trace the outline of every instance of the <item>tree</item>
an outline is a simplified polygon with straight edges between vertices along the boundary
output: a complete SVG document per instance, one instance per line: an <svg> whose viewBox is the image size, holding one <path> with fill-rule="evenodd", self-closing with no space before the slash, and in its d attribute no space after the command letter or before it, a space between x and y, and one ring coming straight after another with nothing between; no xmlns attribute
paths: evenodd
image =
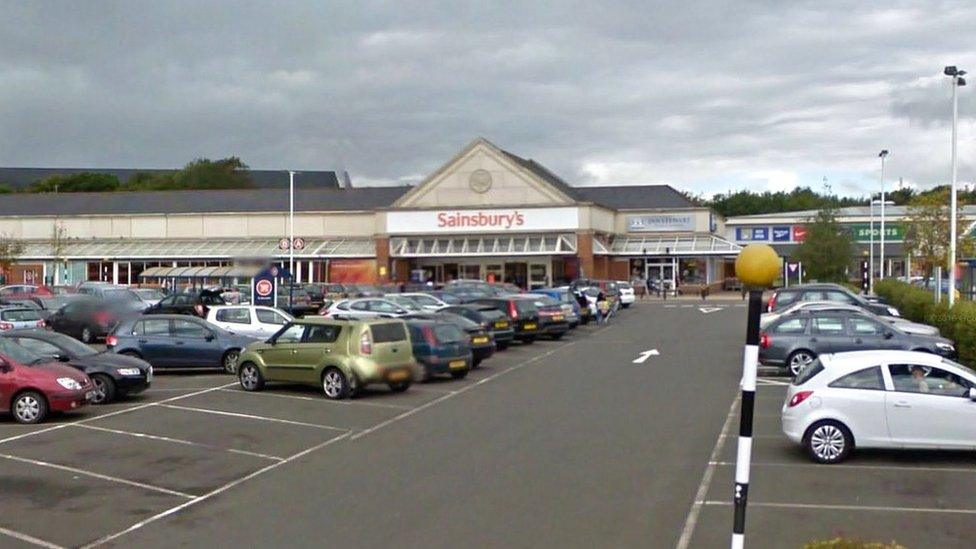
<svg viewBox="0 0 976 549"><path fill-rule="evenodd" d="M75 174L67 175L55 174L35 182L28 187L28 192L38 193L53 192L91 192L114 191L120 187L120 183L117 177L112 174L91 172L82 172Z"/></svg>
<svg viewBox="0 0 976 549"><path fill-rule="evenodd" d="M11 267L17 259L24 251L24 246L22 242L11 237L5 234L0 234L0 284L5 284Z"/></svg>
<svg viewBox="0 0 976 549"><path fill-rule="evenodd" d="M173 172L139 172L130 177L125 186L125 190L175 190L198 189L236 189L253 187L253 183L248 166L237 157L230 157L216 160L204 159L197 159L185 165L183 169Z"/></svg>
<svg viewBox="0 0 976 549"><path fill-rule="evenodd" d="M2 183L0 183L0 194L10 194L15 192L15 190L9 185Z"/></svg>
<svg viewBox="0 0 976 549"><path fill-rule="evenodd" d="M835 208L829 205L820 209L816 215L808 221L805 241L796 249L796 255L810 279L825 282L845 282L847 278L846 271L851 262L853 238L850 232L837 222Z"/></svg>
<svg viewBox="0 0 976 549"><path fill-rule="evenodd" d="M944 187L934 192L922 193L914 197L909 205L905 221L905 233L904 244L905 250L921 268L926 279L930 278L936 266L947 267L948 263L950 234L949 203L949 189ZM968 224L962 220L962 212L963 200L957 200L957 258L972 257L975 248L973 238L965 232Z"/></svg>
<svg viewBox="0 0 976 549"><path fill-rule="evenodd" d="M867 205L867 200L862 198L839 197L831 193L828 187L823 194L814 191L808 187L798 187L789 192L779 191L774 193L767 191L760 193L747 190L743 190L716 195L704 204L711 207L720 214L727 217L732 216L819 209L826 206L839 207L863 205Z"/></svg>

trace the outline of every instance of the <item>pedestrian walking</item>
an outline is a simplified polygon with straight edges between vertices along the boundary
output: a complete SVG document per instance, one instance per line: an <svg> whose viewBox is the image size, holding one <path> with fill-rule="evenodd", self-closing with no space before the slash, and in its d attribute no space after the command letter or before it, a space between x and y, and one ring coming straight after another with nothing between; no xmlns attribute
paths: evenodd
<svg viewBox="0 0 976 549"><path fill-rule="evenodd" d="M597 296L596 300L597 318L598 324L604 324L607 320L610 307L606 296L601 290Z"/></svg>

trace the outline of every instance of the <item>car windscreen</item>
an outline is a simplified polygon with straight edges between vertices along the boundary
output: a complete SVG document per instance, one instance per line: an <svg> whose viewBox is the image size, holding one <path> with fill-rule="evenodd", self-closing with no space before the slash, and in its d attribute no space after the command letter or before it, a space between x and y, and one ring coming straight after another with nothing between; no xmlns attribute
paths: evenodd
<svg viewBox="0 0 976 549"><path fill-rule="evenodd" d="M90 356L99 353L89 346L69 336L54 332L47 334L48 341L66 351L73 356Z"/></svg>
<svg viewBox="0 0 976 549"><path fill-rule="evenodd" d="M27 365L37 362L41 362L45 360L39 355L16 343L12 339L6 338L0 338L0 353L19 363Z"/></svg>
<svg viewBox="0 0 976 549"><path fill-rule="evenodd" d="M466 337L464 332L459 328L452 324L437 324L433 326L433 332L437 341L440 343L455 343L463 341Z"/></svg>
<svg viewBox="0 0 976 549"><path fill-rule="evenodd" d="M7 310L0 310L0 320L11 322L22 322L37 321L42 319L36 310L28 309L9 309Z"/></svg>
<svg viewBox="0 0 976 549"><path fill-rule="evenodd" d="M374 343L384 343L402 341L407 339L407 335L402 322L390 322L370 325L370 329Z"/></svg>
<svg viewBox="0 0 976 549"><path fill-rule="evenodd" d="M466 330L476 329L481 328L479 324L469 319L455 313L445 312L440 315L443 319L453 323Z"/></svg>
<svg viewBox="0 0 976 549"><path fill-rule="evenodd" d="M164 298L165 294L161 291L157 289L146 288L140 289L133 290L144 299L160 300Z"/></svg>
<svg viewBox="0 0 976 549"><path fill-rule="evenodd" d="M517 312L521 314L532 314L537 312L538 308L533 301L520 299L514 300Z"/></svg>
<svg viewBox="0 0 976 549"><path fill-rule="evenodd" d="M437 296L446 303L451 304L457 304L462 301L455 295L450 293L442 293Z"/></svg>
<svg viewBox="0 0 976 549"><path fill-rule="evenodd" d="M813 361L802 369L792 382L793 386L800 386L804 384L824 370L824 367L819 358Z"/></svg>
<svg viewBox="0 0 976 549"><path fill-rule="evenodd" d="M142 301L137 294L131 290L127 289L107 289L103 291L102 296L107 300L130 301Z"/></svg>

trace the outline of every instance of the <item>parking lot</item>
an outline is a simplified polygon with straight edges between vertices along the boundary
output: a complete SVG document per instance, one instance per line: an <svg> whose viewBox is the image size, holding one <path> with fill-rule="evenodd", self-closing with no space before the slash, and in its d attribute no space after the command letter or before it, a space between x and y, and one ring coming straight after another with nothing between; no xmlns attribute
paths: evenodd
<svg viewBox="0 0 976 549"><path fill-rule="evenodd" d="M261 393L244 393L230 376L213 373L162 373L147 393L125 401L59 417L37 427L0 422L0 464L6 489L0 507L1 546L87 547L94 546L302 546L325 543L362 546L592 546L719 547L727 545L732 520L731 493L738 424L737 391L745 310L738 302L681 302L639 304L606 327L582 326L566 339L513 347L489 360L463 380L414 385L406 394L374 389L351 401L328 401L315 388L272 387ZM766 369L759 382L747 533L749 547L800 547L806 542L843 535L919 547L968 547L976 478L973 454L858 452L847 463L831 466L814 465L779 433L779 413L787 380ZM659 353L635 362L651 348Z"/></svg>

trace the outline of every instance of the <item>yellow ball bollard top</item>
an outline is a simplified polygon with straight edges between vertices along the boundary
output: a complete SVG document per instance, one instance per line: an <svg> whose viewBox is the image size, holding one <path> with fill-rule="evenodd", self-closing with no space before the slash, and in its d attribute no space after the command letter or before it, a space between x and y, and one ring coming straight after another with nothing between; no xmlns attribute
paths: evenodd
<svg viewBox="0 0 976 549"><path fill-rule="evenodd" d="M741 251L735 261L735 270L737 278L745 285L760 287L768 287L781 275L782 261L773 248L765 244L749 244Z"/></svg>

